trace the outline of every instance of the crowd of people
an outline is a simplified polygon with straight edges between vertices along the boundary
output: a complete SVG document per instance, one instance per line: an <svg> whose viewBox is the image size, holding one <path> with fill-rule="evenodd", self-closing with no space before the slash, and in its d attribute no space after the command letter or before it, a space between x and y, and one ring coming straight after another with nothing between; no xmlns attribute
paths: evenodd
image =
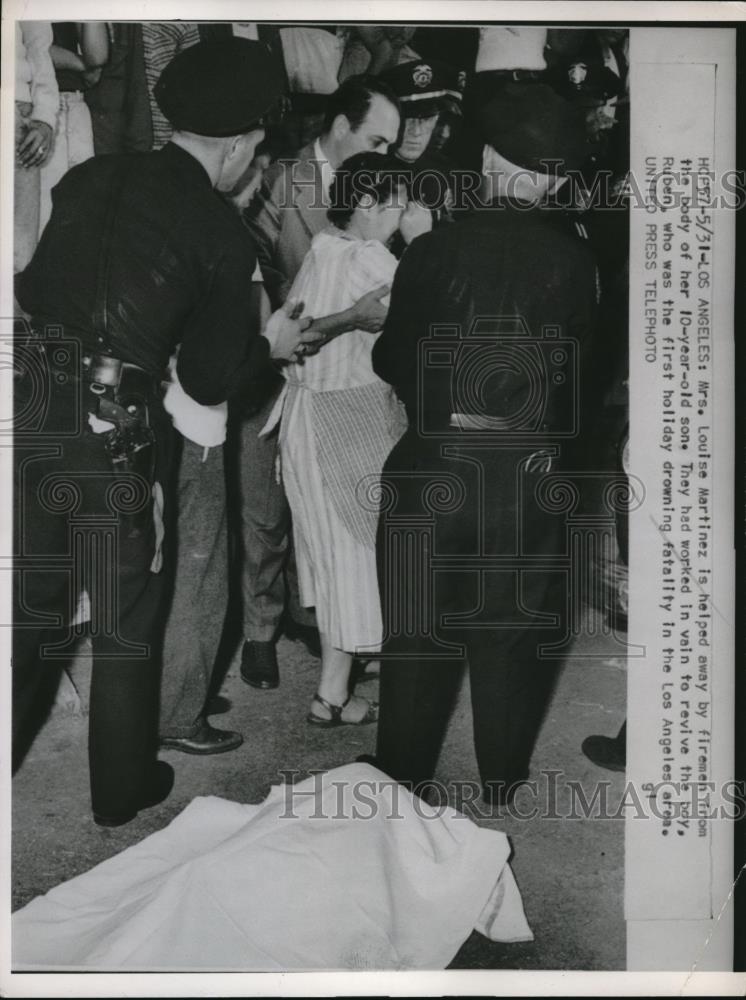
<svg viewBox="0 0 746 1000"><path fill-rule="evenodd" d="M564 545L564 522L539 496L544 478L579 459L576 445L623 362L625 244L614 235L620 213L594 213L582 195L605 170L617 187L626 170L626 32L508 26L472 27L32 22L16 25L16 160L14 257L17 316L13 718L16 765L32 738L45 671L67 652L82 592L87 593L93 653L89 752L93 819L117 827L168 797L175 775L157 756L159 746L199 755L232 751L251 735L215 728L208 720L210 692L233 579L239 580L243 630L240 677L259 692L281 684L276 643L281 634L304 642L321 667L306 722L321 728L378 723L377 766L414 788L431 780L463 662L469 666L477 757L486 800L503 805L524 779L559 663L539 650L563 638L567 616L566 578L550 568ZM354 693L355 665L380 677L380 703Z"/></svg>

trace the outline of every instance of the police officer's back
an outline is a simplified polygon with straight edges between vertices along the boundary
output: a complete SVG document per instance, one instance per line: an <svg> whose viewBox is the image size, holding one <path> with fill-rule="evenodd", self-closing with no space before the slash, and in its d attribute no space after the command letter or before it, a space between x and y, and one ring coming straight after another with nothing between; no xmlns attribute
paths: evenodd
<svg viewBox="0 0 746 1000"><path fill-rule="evenodd" d="M270 56L258 43L232 39L195 46L179 55L163 72L155 94L175 129L174 142L155 154L98 157L70 170L55 190L52 215L32 263L18 279L17 299L30 316L31 339L18 350L15 520L21 557L14 606L14 752L20 757L48 653L58 659L72 651L75 636L67 630L81 586L90 594L93 650L89 750L93 815L100 825L119 826L167 796L174 779L170 766L155 761L160 630L165 584L159 573L160 507L172 455L172 428L162 405L160 380L170 354L180 343L179 372L184 388L201 403L217 403L263 379L272 355L294 350L302 335L291 323L270 346L253 323L249 293L255 258L250 239L213 188L228 187L247 167L263 134L262 119L282 88ZM50 615L58 616L63 627L53 630Z"/></svg>
<svg viewBox="0 0 746 1000"><path fill-rule="evenodd" d="M464 219L417 238L405 253L395 276L386 325L372 352L376 374L392 384L407 407L410 425L387 459L382 478L386 504L379 524L378 565L387 637L382 671L377 764L396 779L416 784L432 779L451 704L459 685L458 647L469 664L476 754L487 800L507 802L527 774L536 733L551 692L557 661L541 659L539 645L560 640L565 618L564 577L554 564L564 542L564 520L539 501L541 479L562 455L562 442L576 434L577 373L592 330L595 307L595 268L587 248L558 214L541 207L540 199L556 185L554 169L541 160L561 160L566 168L580 162L584 151L582 126L565 102L544 85L509 86L484 109L479 123L485 143L485 173L495 197ZM560 630L546 631L550 622L560 623ZM423 550L410 551L417 537Z"/></svg>

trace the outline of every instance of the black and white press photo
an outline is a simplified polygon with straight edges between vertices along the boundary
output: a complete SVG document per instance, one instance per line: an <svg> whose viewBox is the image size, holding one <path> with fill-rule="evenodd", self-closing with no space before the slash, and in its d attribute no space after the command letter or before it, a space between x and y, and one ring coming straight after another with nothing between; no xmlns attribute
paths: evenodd
<svg viewBox="0 0 746 1000"><path fill-rule="evenodd" d="M735 212L745 188L735 169L735 25L675 23L675 4L658 4L660 24L640 25L622 4L585 5L585 18L526 7L524 20L484 2L436 12L424 4L239 3L63 4L10 4L3 22L3 368L2 479L7 491L3 528L9 876L5 992L15 997L95 989L98 995L243 995L303 990L338 993L553 991L552 972L638 973L618 988L735 993L733 831L746 807L733 756L732 346Z"/></svg>

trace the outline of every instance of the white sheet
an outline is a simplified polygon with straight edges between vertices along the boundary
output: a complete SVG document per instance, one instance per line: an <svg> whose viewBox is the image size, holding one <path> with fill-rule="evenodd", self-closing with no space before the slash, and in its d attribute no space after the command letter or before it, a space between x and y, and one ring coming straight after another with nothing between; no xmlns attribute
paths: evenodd
<svg viewBox="0 0 746 1000"><path fill-rule="evenodd" d="M429 807L368 764L351 764L292 786L276 786L261 805L246 805L214 797L196 798L168 827L27 905L11 918L14 969L185 970L437 969L446 967L476 924L495 941L531 940L520 898L508 861L510 847L505 834L481 828L455 810Z"/></svg>

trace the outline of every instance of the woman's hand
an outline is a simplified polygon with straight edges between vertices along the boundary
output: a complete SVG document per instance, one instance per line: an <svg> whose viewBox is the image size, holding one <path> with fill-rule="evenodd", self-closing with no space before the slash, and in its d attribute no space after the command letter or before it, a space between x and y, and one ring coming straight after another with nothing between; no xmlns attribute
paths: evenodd
<svg viewBox="0 0 746 1000"><path fill-rule="evenodd" d="M406 244L409 245L416 237L432 230L432 215L429 209L414 201L410 201L401 218L399 229Z"/></svg>
<svg viewBox="0 0 746 1000"><path fill-rule="evenodd" d="M44 122L32 120L29 124L25 134L18 146L16 151L17 159L24 168L41 167L48 159L51 154L53 146L53 131L50 125Z"/></svg>

